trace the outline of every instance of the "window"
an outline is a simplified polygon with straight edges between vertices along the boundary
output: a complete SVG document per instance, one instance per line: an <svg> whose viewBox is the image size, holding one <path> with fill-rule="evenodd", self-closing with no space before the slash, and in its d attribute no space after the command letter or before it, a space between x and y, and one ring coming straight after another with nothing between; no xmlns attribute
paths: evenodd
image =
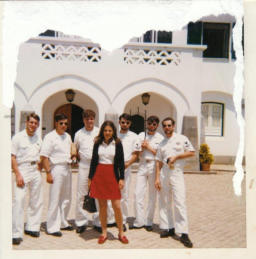
<svg viewBox="0 0 256 259"><path fill-rule="evenodd" d="M203 53L203 57L218 58L229 58L229 53L230 23L212 23L202 22L192 23L192 22L188 24L188 28L187 43L190 44L197 44L201 45L202 44L207 45L207 49Z"/></svg>
<svg viewBox="0 0 256 259"><path fill-rule="evenodd" d="M44 32L39 34L39 36L43 36L46 37L44 36L51 37L56 37L57 32L53 30L47 30Z"/></svg>
<svg viewBox="0 0 256 259"><path fill-rule="evenodd" d="M143 36L143 42L154 43L165 43L169 44L172 43L172 33L170 30L169 32L165 31L159 31L149 30L151 31L147 31Z"/></svg>
<svg viewBox="0 0 256 259"><path fill-rule="evenodd" d="M207 136L223 136L223 131L224 111L224 104L220 103L210 102L203 102L201 106L201 109L203 121L203 125L204 135Z"/></svg>

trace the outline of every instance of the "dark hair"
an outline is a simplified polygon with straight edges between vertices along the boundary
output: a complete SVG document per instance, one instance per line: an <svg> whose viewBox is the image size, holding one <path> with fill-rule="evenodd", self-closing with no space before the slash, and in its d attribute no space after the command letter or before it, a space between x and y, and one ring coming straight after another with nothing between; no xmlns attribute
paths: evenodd
<svg viewBox="0 0 256 259"><path fill-rule="evenodd" d="M157 116L153 115L148 117L147 122L151 122L149 123L157 122L155 123L159 124L159 118Z"/></svg>
<svg viewBox="0 0 256 259"><path fill-rule="evenodd" d="M131 115L127 114L128 113L124 113L119 116L119 120L123 119L122 118L126 120L131 121Z"/></svg>
<svg viewBox="0 0 256 259"><path fill-rule="evenodd" d="M166 117L166 118L162 120L162 125L163 127L163 123L166 121L172 121L172 125L174 126L175 124L175 120L174 119L170 117Z"/></svg>
<svg viewBox="0 0 256 259"><path fill-rule="evenodd" d="M39 122L40 122L40 117L36 114L34 113L35 112L31 113L28 115L26 120L29 121L31 117L32 118L33 118Z"/></svg>
<svg viewBox="0 0 256 259"><path fill-rule="evenodd" d="M54 119L56 123L57 122L61 120L68 119L68 117L64 114L60 113L62 114L56 114Z"/></svg>
<svg viewBox="0 0 256 259"><path fill-rule="evenodd" d="M82 114L83 118L87 118L91 117L95 118L96 116L96 114L93 110L87 109L85 110L84 110Z"/></svg>
<svg viewBox="0 0 256 259"><path fill-rule="evenodd" d="M100 144L104 141L104 130L106 126L110 126L112 128L113 132L112 140L113 138L116 142L116 143L120 142L120 140L117 136L117 130L113 122L108 120L106 122L105 120L101 126L98 136L97 135L95 143Z"/></svg>

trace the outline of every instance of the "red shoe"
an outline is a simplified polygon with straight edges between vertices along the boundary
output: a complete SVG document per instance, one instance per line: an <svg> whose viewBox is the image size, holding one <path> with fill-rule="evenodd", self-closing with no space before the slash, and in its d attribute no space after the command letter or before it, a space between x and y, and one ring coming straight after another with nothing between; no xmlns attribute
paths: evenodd
<svg viewBox="0 0 256 259"><path fill-rule="evenodd" d="M121 242L124 244L128 244L129 242L129 241L126 236L123 235L122 238L119 234L118 237L118 238L120 241Z"/></svg>
<svg viewBox="0 0 256 259"><path fill-rule="evenodd" d="M98 244L103 244L107 239L107 235L105 238L102 234L98 239Z"/></svg>

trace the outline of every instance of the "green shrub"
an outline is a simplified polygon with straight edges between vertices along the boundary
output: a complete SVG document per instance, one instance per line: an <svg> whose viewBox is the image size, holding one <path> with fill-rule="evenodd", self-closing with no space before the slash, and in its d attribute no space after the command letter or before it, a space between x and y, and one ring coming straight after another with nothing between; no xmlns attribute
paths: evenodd
<svg viewBox="0 0 256 259"><path fill-rule="evenodd" d="M212 164L214 160L214 159L213 155L210 153L210 149L208 145L204 143L200 145L199 155L200 163L203 164L201 163Z"/></svg>

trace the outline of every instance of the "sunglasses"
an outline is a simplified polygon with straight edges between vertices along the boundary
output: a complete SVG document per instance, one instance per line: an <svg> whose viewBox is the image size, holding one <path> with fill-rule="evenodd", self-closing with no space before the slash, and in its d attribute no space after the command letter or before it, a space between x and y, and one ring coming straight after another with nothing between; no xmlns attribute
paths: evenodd
<svg viewBox="0 0 256 259"><path fill-rule="evenodd" d="M129 121L125 122L126 121L121 121L121 124L125 124L129 125L131 123Z"/></svg>
<svg viewBox="0 0 256 259"><path fill-rule="evenodd" d="M62 125L66 125L67 127L68 123L66 122L61 122L58 124Z"/></svg>
<svg viewBox="0 0 256 259"><path fill-rule="evenodd" d="M163 128L169 127L172 127L172 125L170 124L165 124L164 123Z"/></svg>
<svg viewBox="0 0 256 259"><path fill-rule="evenodd" d="M151 126L149 125L157 126L159 124L155 123L149 122L146 124L148 125Z"/></svg>

